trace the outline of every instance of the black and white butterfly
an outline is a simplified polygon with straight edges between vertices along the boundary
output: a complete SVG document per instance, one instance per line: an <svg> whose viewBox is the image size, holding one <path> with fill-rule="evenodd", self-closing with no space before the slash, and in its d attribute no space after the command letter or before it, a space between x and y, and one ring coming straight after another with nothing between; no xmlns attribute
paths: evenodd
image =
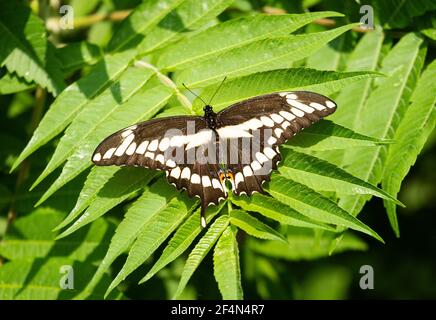
<svg viewBox="0 0 436 320"><path fill-rule="evenodd" d="M276 169L281 158L279 146L303 129L336 111L336 103L323 95L305 91L293 91L291 92L280 92L258 96L235 104L217 113L207 104L204 108L204 116L179 116L156 119L139 123L114 133L101 142L92 156L92 161L98 166L116 165L139 166L166 171L168 181L179 189L186 189L190 197L196 196L201 199L201 225L205 227L205 209L212 204L217 204L227 197L226 181L228 181L232 191L236 195L246 194L249 196L256 192L264 193L262 186L265 181L269 181L271 172Z"/></svg>

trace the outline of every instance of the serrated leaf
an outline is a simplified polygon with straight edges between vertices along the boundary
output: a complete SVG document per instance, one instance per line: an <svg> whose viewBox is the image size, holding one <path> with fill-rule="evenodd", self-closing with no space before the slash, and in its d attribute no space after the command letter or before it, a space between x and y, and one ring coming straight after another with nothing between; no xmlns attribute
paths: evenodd
<svg viewBox="0 0 436 320"><path fill-rule="evenodd" d="M236 233L231 226L228 226L221 235L215 247L213 256L214 266L214 275L223 299L226 300L243 300L243 294L241 282L241 273L239 261L239 253L238 244L236 240Z"/></svg>
<svg viewBox="0 0 436 320"><path fill-rule="evenodd" d="M100 167L94 166L88 175L84 185L80 192L79 196L74 207L68 215L60 224L55 227L55 231L65 227L81 214L90 204L97 196L100 191L109 180L111 178L115 175L115 173L122 169L116 166Z"/></svg>
<svg viewBox="0 0 436 320"><path fill-rule="evenodd" d="M339 107L329 118L336 123L351 129L355 129L356 125L359 121L359 116L363 109L367 98L371 90L372 79L366 79L352 84L346 87L340 92L335 100ZM351 72L364 70L367 71L376 71L377 66L381 53L382 46L384 38L384 34L379 30L366 33L357 44L350 56L347 63L346 71Z"/></svg>
<svg viewBox="0 0 436 320"><path fill-rule="evenodd" d="M109 277L104 277L94 291L84 291L85 287L95 270L94 266L87 262L79 262L69 258L61 257L52 257L48 258L40 258L32 260L18 260L6 263L0 267L0 300L69 300L77 298L78 294L81 293L84 299L103 299L104 288L109 283ZM62 277L66 275L66 272L80 272L80 276L74 276L74 288L70 289L63 289L60 284ZM111 295L110 299L120 299L124 296L118 290ZM73 269L68 269L69 265Z"/></svg>
<svg viewBox="0 0 436 320"><path fill-rule="evenodd" d="M55 234L50 230L63 219L64 214L56 210L49 208L40 208L28 215L17 219L10 227L6 235L0 243L0 255L9 260L17 260L39 258L51 256L66 256L76 261L89 261L98 259L103 257L109 243L109 237L115 229L114 225L103 219L96 221L87 228L66 240L55 241Z"/></svg>
<svg viewBox="0 0 436 320"><path fill-rule="evenodd" d="M65 132L47 166L35 182L32 187L34 187L63 163L78 148L89 140L89 137L94 135L94 132L99 125L104 124L108 121L114 112L140 90L153 74L151 70L145 70L134 68L130 68L123 73L118 81L95 99L85 108L79 113ZM114 96L113 91L118 91L119 98ZM82 153L81 158L85 157Z"/></svg>
<svg viewBox="0 0 436 320"><path fill-rule="evenodd" d="M382 185L383 189L392 194L398 194L403 180L416 160L430 134L434 130L436 123L436 81L436 61L433 61L422 74L418 81L416 88L412 95L411 99L412 103L408 108L395 134L395 140L399 142L389 148L382 181ZM396 208L395 204L384 202L385 206L392 221L396 219Z"/></svg>
<svg viewBox="0 0 436 320"><path fill-rule="evenodd" d="M0 32L2 36L0 40L0 66L6 66L10 73L14 72L28 82L34 81L55 95L59 94L65 86L60 68L59 62L54 55L54 49L47 40L45 28L43 22L38 16L34 15L29 8L21 4L10 1L4 1L1 3L0 16Z"/></svg>
<svg viewBox="0 0 436 320"><path fill-rule="evenodd" d="M350 228L367 234L382 242L383 242L382 238L374 231L366 225L341 208L334 202L326 198L308 187L293 181L274 174L270 182L267 190L273 197L301 213L315 220L336 225L345 226Z"/></svg>
<svg viewBox="0 0 436 320"><path fill-rule="evenodd" d="M392 143L388 140L382 140L366 136L349 129L341 126L329 120L323 120L311 126L290 139L284 146L288 148L305 151L327 151L337 149L345 149L355 147L375 146L378 145Z"/></svg>
<svg viewBox="0 0 436 320"><path fill-rule="evenodd" d="M329 44L322 47L306 59L306 67L320 70L343 71L347 63L350 49L354 47L355 32L350 33L346 33L332 40ZM310 25L306 28L306 32L318 32L328 30L328 28L320 25ZM355 71L361 71L366 69L360 69Z"/></svg>
<svg viewBox="0 0 436 320"><path fill-rule="evenodd" d="M72 233L82 227L95 220L120 203L127 199L128 197L142 189L153 177L155 173L153 173L143 168L123 168L123 170L118 171L105 185L88 208L73 224L59 235L58 238L64 237Z"/></svg>
<svg viewBox="0 0 436 320"><path fill-rule="evenodd" d="M412 17L421 16L427 11L436 10L436 4L434 1L420 0L413 1L393 0L387 0L381 1L375 0L371 0L370 3L374 8L374 13L378 13L377 17L382 25L386 28L405 28L410 21ZM389 11L389 15L381 14Z"/></svg>
<svg viewBox="0 0 436 320"><path fill-rule="evenodd" d="M64 73L68 74L74 71L78 70L82 68L86 65L92 65L99 61L103 54L101 49L96 45L83 41L71 43L61 48L57 49L56 54L61 63Z"/></svg>
<svg viewBox="0 0 436 320"><path fill-rule="evenodd" d="M250 197L243 196L237 197L231 197L230 200L236 205L247 211L251 211L260 213L265 216L286 225L291 225L299 227L319 229L324 229L332 231L335 230L329 226L314 220L303 215L281 202L269 196L258 194L254 194Z"/></svg>
<svg viewBox="0 0 436 320"><path fill-rule="evenodd" d="M274 241L260 241L252 239L248 239L248 247L258 253L269 257L289 260L293 261L312 260L329 256L329 248L332 241L335 241L336 234L329 232L323 232L319 237L315 235L314 230L295 228L290 227L286 235L287 241L286 243ZM367 249L367 244L362 240L348 231L344 236L335 253L339 253L345 251L354 250L363 251Z"/></svg>
<svg viewBox="0 0 436 320"><path fill-rule="evenodd" d="M184 33L192 31L200 27L208 21L214 18L228 7L233 0L205 0L201 1L195 0L187 0L168 14L165 18L162 19L152 31L148 33L144 40L138 45L138 54L142 55L157 49L162 46L172 43L185 36Z"/></svg>
<svg viewBox="0 0 436 320"><path fill-rule="evenodd" d="M373 79L366 79L352 84L344 88L335 99L335 101L339 107L329 118L338 124L346 127L355 130L359 122L359 116L365 107L368 96L372 90ZM375 71L382 53L384 34L379 30L366 33L357 44L350 56L347 63L346 71L352 72L360 70ZM344 161L344 156L349 150L337 150L327 149L321 151L327 151L317 155L324 159L336 164L341 167ZM366 52L363 56L362 52Z"/></svg>
<svg viewBox="0 0 436 320"><path fill-rule="evenodd" d="M173 261L187 250L188 248L203 229L199 223L200 219L200 210L198 210L193 214L178 228L159 258L146 275L140 280L139 284L146 282L167 265ZM207 225L221 210L224 205L220 205L217 207L213 207L213 209L209 209L206 215L206 219Z"/></svg>
<svg viewBox="0 0 436 320"><path fill-rule="evenodd" d="M127 259L122 268L110 285L105 295L107 295L127 277L131 273L147 260L162 244L170 235L196 207L196 201L192 199L188 199L186 195L178 193L178 196L167 202L165 208L154 215L144 224L130 250Z"/></svg>
<svg viewBox="0 0 436 320"><path fill-rule="evenodd" d="M159 58L157 65L160 69L171 70L190 67L196 63L206 60L232 49L272 36L277 36L289 34L304 25L316 19L328 17L341 16L341 14L334 12L317 12L294 15L286 15L276 16L258 15L237 19L233 19L207 29L189 38L166 49Z"/></svg>
<svg viewBox="0 0 436 320"><path fill-rule="evenodd" d="M327 95L337 91L349 84L359 80L379 76L379 74L370 72L359 72L341 73L330 71L322 71L304 68L292 68L290 69L281 69L257 73L248 76L232 79L224 83L220 89L219 95L214 100L213 105L215 110L219 111L225 107L237 102L259 95L282 91L303 90L313 91L322 94ZM205 88L201 95L205 99L209 99L218 87L214 85ZM193 106L194 110L199 112L203 105L199 99L195 99Z"/></svg>
<svg viewBox="0 0 436 320"><path fill-rule="evenodd" d="M402 38L383 60L382 72L390 74L388 78L384 79L378 87L372 91L365 108L359 116L360 121L356 129L371 136L382 139L392 139L405 112L418 76L423 64L426 50L421 45L423 40L414 34L409 34ZM347 167L347 171L360 178L373 184L378 184L382 177L382 171L386 159L387 147L375 147L371 148L350 150L345 154L344 163ZM342 197L338 204L354 215L359 212L369 197ZM390 216L390 222L394 230L398 235L398 226L395 218Z"/></svg>
<svg viewBox="0 0 436 320"><path fill-rule="evenodd" d="M390 201L394 203L402 205L399 201L389 194L382 190L350 174L344 170L326 161L313 156L298 152L288 149L283 152L283 161L279 168L279 172L284 176L292 180L317 190L328 191L332 191L345 194L371 194Z"/></svg>
<svg viewBox="0 0 436 320"><path fill-rule="evenodd" d="M168 188L167 184L162 178L148 188L142 194L127 211L123 219L118 226L112 239L108 250L104 258L100 264L96 273L87 287L90 290L98 283L103 275L109 268L113 261L129 248L139 235L144 226L148 224L152 217L158 214L167 207L168 203L178 196L179 192L173 188Z"/></svg>
<svg viewBox="0 0 436 320"><path fill-rule="evenodd" d="M227 227L229 222L228 216L224 215L215 220L213 224L208 228L206 234L201 238L192 251L189 256L185 264L179 284L176 292L173 298L177 298L183 291L192 275L200 264L201 262L216 242Z"/></svg>
<svg viewBox="0 0 436 320"><path fill-rule="evenodd" d="M238 227L243 230L248 234L255 237L262 239L277 240L286 242L285 237L281 234L269 226L265 224L249 214L242 210L232 210L230 213L230 223Z"/></svg>
<svg viewBox="0 0 436 320"><path fill-rule="evenodd" d="M148 35L150 29L157 25L160 21L173 10L187 0L145 0L142 4L138 5L135 9L121 24L108 44L108 50L111 52L125 50L136 46L142 39Z"/></svg>
<svg viewBox="0 0 436 320"><path fill-rule="evenodd" d="M0 79L0 94L2 95L11 94L27 90L32 89L36 86L35 84L30 82L26 82L23 78L18 77L15 73L11 74L9 73L5 73Z"/></svg>
<svg viewBox="0 0 436 320"><path fill-rule="evenodd" d="M141 88L137 94L136 94L119 108L108 113L103 122L102 119L104 112L92 114L89 118L85 118L84 123L78 122L76 126L72 124L67 131L71 128L74 137L76 134L73 128L78 128L81 133L79 140L82 139L82 143L78 145L77 141L73 141L70 136L64 146L66 149L71 142L75 149L63 168L62 173L37 203L40 204L66 183L72 179L92 165L90 161L92 153L100 142L105 138L114 132L130 125L149 119L161 109L172 95L173 91L167 87L162 86L158 86L151 89ZM102 104L98 107L109 109L102 100ZM146 101L148 107L144 108L144 101ZM58 148L62 145L59 143ZM90 119L94 119L94 122Z"/></svg>
<svg viewBox="0 0 436 320"><path fill-rule="evenodd" d="M11 171L15 169L22 161L65 129L80 111L85 108L90 101L99 94L115 80L128 66L126 62L134 56L133 52L128 51L120 54L112 55L108 55L95 66L90 73L78 81L69 86L58 96L42 119L29 142L12 166Z"/></svg>
<svg viewBox="0 0 436 320"><path fill-rule="evenodd" d="M294 61L300 60L306 57L336 37L356 26L355 24L351 24L328 31L323 32L264 39L226 52L196 65L181 72L176 74L175 79L176 83L180 84L185 83L189 88L203 87L221 81L225 76L230 79L247 75L257 72L292 67Z"/></svg>

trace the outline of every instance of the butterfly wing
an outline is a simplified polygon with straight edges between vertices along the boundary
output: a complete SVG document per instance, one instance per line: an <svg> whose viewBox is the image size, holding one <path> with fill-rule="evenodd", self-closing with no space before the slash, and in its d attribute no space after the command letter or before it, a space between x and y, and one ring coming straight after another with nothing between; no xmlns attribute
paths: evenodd
<svg viewBox="0 0 436 320"><path fill-rule="evenodd" d="M137 124L114 133L99 144L92 157L92 161L97 165L101 166L116 165L137 166L166 171L167 180L178 189L186 189L190 197L196 196L201 199L203 212L209 204L218 204L220 200L226 198L227 194L220 178L220 168L217 161L209 161L206 150L213 150L216 146L215 133L207 125L203 117L197 117L181 116L155 119Z"/></svg>
<svg viewBox="0 0 436 320"><path fill-rule="evenodd" d="M296 134L321 119L333 113L336 109L336 103L327 97L316 93L305 91L294 91L292 92L279 92L260 96L240 102L218 113L217 120L219 126L217 130L221 141L226 140L229 147L227 167L229 178L232 182L232 188L235 195L246 194L250 195L254 192L263 192L262 184L270 178L271 171L276 169L278 164L281 159L279 146ZM239 160L230 159L231 154L239 154Z"/></svg>

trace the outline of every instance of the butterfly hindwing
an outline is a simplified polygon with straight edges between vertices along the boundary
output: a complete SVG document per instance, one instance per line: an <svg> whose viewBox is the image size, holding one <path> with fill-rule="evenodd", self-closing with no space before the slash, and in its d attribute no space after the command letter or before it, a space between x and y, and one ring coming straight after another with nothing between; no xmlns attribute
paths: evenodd
<svg viewBox="0 0 436 320"><path fill-rule="evenodd" d="M205 226L204 212L210 204L218 204L220 200L227 198L226 180L230 181L233 191L236 195L245 194L250 195L256 192L263 193L262 184L270 179L271 171L276 169L281 158L279 147L297 133L335 111L337 105L327 97L311 92L301 91L281 92L259 96L235 104L217 114L214 113L209 105L204 117L184 116L155 119L137 124L121 130L109 136L98 145L91 159L97 166L118 165L138 166L166 171L167 180L178 189L186 189L190 197L196 196L201 199L202 225Z"/></svg>
<svg viewBox="0 0 436 320"><path fill-rule="evenodd" d="M167 180L178 189L186 189L190 197L196 196L200 198L204 209L211 204L218 204L220 200L227 197L224 187L219 178L219 168L217 161L210 163L202 157L203 149L211 143L212 147L216 144L214 132L208 128L206 123L202 117L173 117L156 119L140 123L121 130L106 138L95 150L92 159L95 164L100 166L115 165L137 166L166 171Z"/></svg>
<svg viewBox="0 0 436 320"><path fill-rule="evenodd" d="M279 146L285 142L300 131L332 113L336 110L336 105L331 99L316 93L304 91L296 91L292 92L281 92L260 96L240 102L218 113L217 118L220 126L217 130L221 139L239 139L237 146L241 159L235 162L229 160L227 169L231 172L233 179L233 191L236 195L245 194L250 195L254 192L263 192L262 185L265 181L269 181L271 171L276 169L281 158ZM243 139L251 139L251 145L244 144ZM247 158L241 161L243 155Z"/></svg>

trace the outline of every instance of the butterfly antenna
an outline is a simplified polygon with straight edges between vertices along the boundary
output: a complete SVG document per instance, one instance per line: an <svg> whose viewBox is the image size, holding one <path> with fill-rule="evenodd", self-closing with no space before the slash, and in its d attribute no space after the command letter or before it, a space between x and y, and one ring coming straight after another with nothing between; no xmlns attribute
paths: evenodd
<svg viewBox="0 0 436 320"><path fill-rule="evenodd" d="M222 81L213 95L210 100L208 104L209 105L211 104L213 99L222 86L224 82L227 78L227 75Z"/></svg>
<svg viewBox="0 0 436 320"><path fill-rule="evenodd" d="M208 104L198 95L190 89L183 83L182 84L185 88L186 89L191 93L198 98L206 105Z"/></svg>

